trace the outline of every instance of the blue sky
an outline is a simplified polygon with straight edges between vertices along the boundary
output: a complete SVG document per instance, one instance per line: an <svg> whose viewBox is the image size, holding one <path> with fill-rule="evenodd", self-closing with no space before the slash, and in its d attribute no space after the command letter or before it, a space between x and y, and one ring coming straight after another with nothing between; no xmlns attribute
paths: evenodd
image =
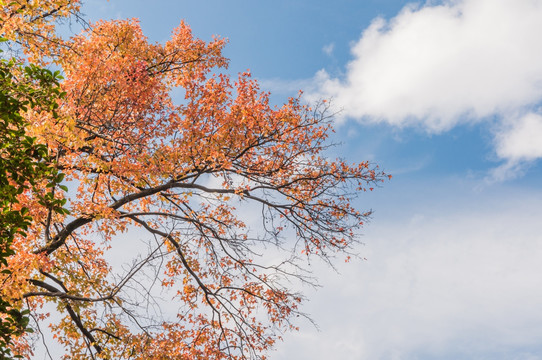
<svg viewBox="0 0 542 360"><path fill-rule="evenodd" d="M340 266L340 275L317 263L314 270L324 286L320 290L305 289L311 300L305 308L319 325L319 331L304 323L299 333L288 334L269 359L421 360L430 359L542 359L542 161L542 0L481 0L410 2L389 0L347 1L294 0L286 1L154 1L125 0L109 1L87 0L83 9L89 19L138 17L148 38L163 42L182 18L190 25L195 35L209 41L213 33L230 39L225 53L231 60L229 72L235 73L249 69L278 104L303 89L308 100L328 96L340 110L335 140L343 143L333 154L354 161L371 159L395 177L375 192L359 197L358 207L376 211L370 224L365 229L360 254L367 259Z"/></svg>

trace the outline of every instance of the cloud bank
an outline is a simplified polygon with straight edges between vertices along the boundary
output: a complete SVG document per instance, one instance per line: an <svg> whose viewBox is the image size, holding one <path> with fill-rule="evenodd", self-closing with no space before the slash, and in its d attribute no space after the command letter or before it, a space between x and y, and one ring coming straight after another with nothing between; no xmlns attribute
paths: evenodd
<svg viewBox="0 0 542 360"><path fill-rule="evenodd" d="M495 153L507 162L501 170L509 169L518 164L542 158L542 146L534 141L542 132L542 112L536 107L542 99L542 0L451 0L427 2L424 6L408 5L394 18L389 21L379 18L372 22L352 48L353 59L349 63L343 76L333 77L323 69L316 74L318 97L332 97L336 105L343 109L343 116L358 119L366 123L386 123L396 126L420 126L431 132L442 132L460 124L487 121L495 123Z"/></svg>
<svg viewBox="0 0 542 360"><path fill-rule="evenodd" d="M340 268L342 275L329 275L329 269L320 269L324 287L313 295L307 311L316 315L322 330L292 335L273 358L282 359L410 360L447 359L542 360L542 279L539 275L542 252L540 192L532 193L500 185L488 193L478 194L448 183L451 192L445 203L434 200L435 193L422 197L418 205L405 204L403 210L411 214L400 219L394 218L372 224L365 233L370 242L361 251L369 260ZM477 198L476 205L470 200Z"/></svg>

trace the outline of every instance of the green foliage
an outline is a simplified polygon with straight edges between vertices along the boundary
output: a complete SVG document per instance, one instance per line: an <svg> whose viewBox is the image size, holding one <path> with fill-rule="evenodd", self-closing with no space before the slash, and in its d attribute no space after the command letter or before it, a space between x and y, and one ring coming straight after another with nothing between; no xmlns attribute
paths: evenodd
<svg viewBox="0 0 542 360"><path fill-rule="evenodd" d="M32 219L27 208L19 204L19 196L28 190L43 204L55 212L65 213L64 200L54 198L54 191L38 191L37 185L45 179L53 190L64 177L52 166L47 147L36 142L36 139L26 135L26 124L23 115L26 110L33 109L49 111L56 117L57 99L63 96L59 86L60 72L54 72L32 65L23 65L14 60L0 59L0 272L9 276L10 272L6 267L8 263L7 259L15 253L11 247L14 237L18 234L24 236ZM0 298L0 360L19 358L11 355L9 347L13 337L33 330L29 326L29 310L21 310L21 304L12 302Z"/></svg>

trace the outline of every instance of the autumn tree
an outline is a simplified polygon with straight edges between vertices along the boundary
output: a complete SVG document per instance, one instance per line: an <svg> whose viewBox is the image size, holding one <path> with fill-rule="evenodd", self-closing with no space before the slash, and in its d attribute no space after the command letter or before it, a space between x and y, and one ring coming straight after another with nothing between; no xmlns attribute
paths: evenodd
<svg viewBox="0 0 542 360"><path fill-rule="evenodd" d="M70 359L237 359L262 358L286 330L297 328L292 321L300 312L302 297L292 286L292 279L312 283L307 261L315 256L331 263L349 257L359 229L369 214L353 208L351 200L386 176L366 162L355 164L326 158L332 126L325 101L311 108L295 97L280 107L271 106L267 95L246 72L233 81L223 70L229 62L221 54L226 41L219 38L206 42L193 37L189 27L182 22L165 44L149 43L136 20L96 22L86 30L48 51L66 79L60 84L66 95L59 106L59 118L49 112L29 110L26 115L31 135L47 145L70 191L55 193L55 200L66 199L70 214L56 212L25 193L21 198L34 219L25 236L17 236L13 242L16 253L7 261L13 275L4 279L3 297L24 300L41 330L47 322L57 341L64 346ZM16 348L26 357L32 352L27 337L20 337ZM60 317L47 318L45 303L54 303ZM24 48L31 56L42 56L38 45Z"/></svg>

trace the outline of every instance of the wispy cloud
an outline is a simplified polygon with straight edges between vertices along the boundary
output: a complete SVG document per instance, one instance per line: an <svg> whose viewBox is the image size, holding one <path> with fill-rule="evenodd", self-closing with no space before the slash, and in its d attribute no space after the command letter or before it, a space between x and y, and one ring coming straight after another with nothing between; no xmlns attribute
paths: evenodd
<svg viewBox="0 0 542 360"><path fill-rule="evenodd" d="M322 50L326 55L331 56L332 56L334 49L334 43L330 43L324 46L323 46Z"/></svg>
<svg viewBox="0 0 542 360"><path fill-rule="evenodd" d="M342 115L368 123L384 122L396 126L420 126L431 132L442 132L460 124L487 121L492 122L497 130L495 140L497 157L506 160L508 170L542 157L542 146L530 140L542 134L541 115L535 108L542 98L542 1L530 0L449 0L451 1L429 2L424 6L408 5L394 18L389 21L379 18L372 22L352 48L352 59L347 66L344 77L334 78L323 69L315 76L316 90L311 96L332 97L336 105L343 109Z"/></svg>
<svg viewBox="0 0 542 360"><path fill-rule="evenodd" d="M542 331L542 279L539 275L542 246L539 200L542 192L531 193L496 184L490 191L475 193L447 182L442 188L424 196L418 196L416 204L404 204L402 210L410 216L376 221L367 229L366 236L370 240L361 251L368 261L345 266L340 277L331 275L324 269L316 275L324 277L323 289L314 295L308 311L320 315L318 320L322 333L304 333L285 344L282 350L286 355L276 359L315 359L336 358L352 360L402 360L448 358L465 359L541 359L540 342ZM476 195L476 203L471 202Z"/></svg>

